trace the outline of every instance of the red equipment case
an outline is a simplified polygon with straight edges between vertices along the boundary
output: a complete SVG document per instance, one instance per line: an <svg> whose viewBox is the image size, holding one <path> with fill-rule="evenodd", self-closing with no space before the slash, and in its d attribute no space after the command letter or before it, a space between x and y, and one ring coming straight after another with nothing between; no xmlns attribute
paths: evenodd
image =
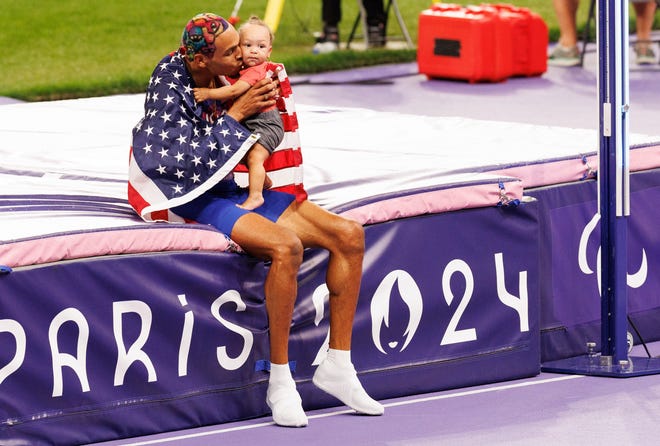
<svg viewBox="0 0 660 446"><path fill-rule="evenodd" d="M509 36L512 42L513 68L513 76L538 76L547 71L548 28L542 18L537 14L528 9L505 4L484 5L483 8L493 8L499 12L503 25L509 28Z"/></svg>
<svg viewBox="0 0 660 446"><path fill-rule="evenodd" d="M471 82L488 81L501 81L513 76L533 76L543 74L547 69L547 55L548 34L547 27L541 17L527 9L501 4L464 7L458 5L437 3L419 15L418 44L418 52L417 56L419 72L431 77L459 79Z"/></svg>

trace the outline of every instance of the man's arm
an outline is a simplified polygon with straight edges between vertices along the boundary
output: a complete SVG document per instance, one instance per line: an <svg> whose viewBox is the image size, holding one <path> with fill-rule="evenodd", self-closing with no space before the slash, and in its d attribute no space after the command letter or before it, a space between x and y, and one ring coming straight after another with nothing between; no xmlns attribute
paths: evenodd
<svg viewBox="0 0 660 446"><path fill-rule="evenodd" d="M226 114L240 123L246 118L255 114L264 108L275 105L277 97L279 93L278 84L277 80L267 79L262 79L245 93L237 98L229 109Z"/></svg>

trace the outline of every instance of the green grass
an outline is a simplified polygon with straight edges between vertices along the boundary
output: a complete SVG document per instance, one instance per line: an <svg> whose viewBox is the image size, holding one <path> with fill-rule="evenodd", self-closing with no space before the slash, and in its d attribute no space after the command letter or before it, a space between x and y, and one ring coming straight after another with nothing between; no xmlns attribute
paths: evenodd
<svg viewBox="0 0 660 446"><path fill-rule="evenodd" d="M214 2L190 0L185 2L168 2L158 0L0 0L0 46L6 52L0 67L0 95L31 101L142 92L153 68L163 55L177 48L181 30L188 19L199 12L210 11L229 17L234 4L234 0ZM289 74L312 73L368 65L416 60L415 50L395 50L345 51L322 55L312 55L313 32L320 29L320 0L289 0L285 3L272 58L286 64ZM414 42L417 38L418 13L432 4L431 0L398 0L398 4ZM549 26L551 40L556 40L558 33L551 0L515 0L508 3L530 8L541 15ZM343 17L340 29L343 38L347 37L357 13L357 2L343 0ZM263 0L245 0L238 15L244 19L252 13L263 16L267 2ZM390 37L400 36L398 25L391 12L389 30ZM580 9L579 22L584 23L588 2L584 0ZM459 4L479 3L459 0Z"/></svg>

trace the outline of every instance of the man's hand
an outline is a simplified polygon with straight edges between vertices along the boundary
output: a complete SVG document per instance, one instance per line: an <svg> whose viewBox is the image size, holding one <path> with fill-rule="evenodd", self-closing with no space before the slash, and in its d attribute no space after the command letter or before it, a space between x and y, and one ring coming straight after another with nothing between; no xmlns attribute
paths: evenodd
<svg viewBox="0 0 660 446"><path fill-rule="evenodd" d="M277 80L263 79L250 88L247 92L235 100L233 104L227 113L231 117L240 122L246 118L270 106L274 105L279 94L279 84Z"/></svg>

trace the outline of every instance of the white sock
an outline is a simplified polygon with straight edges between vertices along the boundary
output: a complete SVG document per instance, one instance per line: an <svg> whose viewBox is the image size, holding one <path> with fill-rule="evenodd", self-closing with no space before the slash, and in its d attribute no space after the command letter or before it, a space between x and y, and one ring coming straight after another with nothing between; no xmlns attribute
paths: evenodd
<svg viewBox="0 0 660 446"><path fill-rule="evenodd" d="M384 407L378 402L370 397L366 392L359 381L353 365L350 360L350 351L346 351L330 349L326 358L317 368L313 377L313 383L318 387L338 399L343 403L360 413L370 415L382 415L384 412Z"/></svg>
<svg viewBox="0 0 660 446"><path fill-rule="evenodd" d="M277 364L271 363L270 366L269 384L272 383L288 383L293 382L293 380L289 365L290 364Z"/></svg>
<svg viewBox="0 0 660 446"><path fill-rule="evenodd" d="M272 412L273 419L275 423L281 426L294 427L302 427L307 426L308 422L307 417L302 408L302 401L296 389L295 382L292 377L288 364L271 364L269 383L266 401Z"/></svg>
<svg viewBox="0 0 660 446"><path fill-rule="evenodd" d="M351 358L351 350L345 350L329 349L326 358L330 360L336 364L343 367L347 367L352 365Z"/></svg>

